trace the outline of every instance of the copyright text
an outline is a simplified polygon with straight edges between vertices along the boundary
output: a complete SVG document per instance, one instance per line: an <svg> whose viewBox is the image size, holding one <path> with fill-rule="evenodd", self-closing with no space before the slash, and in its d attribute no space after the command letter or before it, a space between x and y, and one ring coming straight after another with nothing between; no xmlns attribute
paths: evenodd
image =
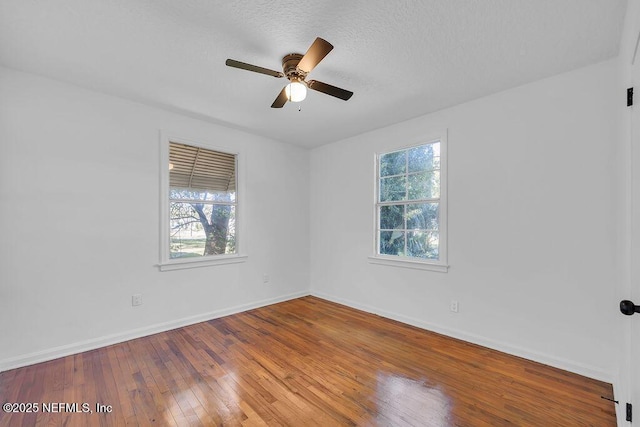
<svg viewBox="0 0 640 427"><path fill-rule="evenodd" d="M7 402L2 405L3 412L8 413L36 413L40 412L45 413L102 413L111 413L113 409L112 405L97 403L93 405L85 402L81 403L57 402L46 402L41 403L37 402L23 403L15 403Z"/></svg>

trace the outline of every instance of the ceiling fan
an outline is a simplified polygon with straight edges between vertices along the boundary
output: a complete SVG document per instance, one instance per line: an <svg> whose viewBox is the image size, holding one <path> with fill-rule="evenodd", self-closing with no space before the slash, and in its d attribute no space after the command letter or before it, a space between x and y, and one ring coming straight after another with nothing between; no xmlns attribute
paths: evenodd
<svg viewBox="0 0 640 427"><path fill-rule="evenodd" d="M271 106L271 108L282 108L287 101L295 102L299 102L305 99L307 88L333 96L346 101L351 98L354 93L316 80L305 80L307 76L318 64L333 48L331 44L318 36L312 44L306 53L303 55L295 53L289 54L283 57L282 62L283 72L276 71L261 67L230 59L225 60L226 65L232 67L268 75L278 78L286 77L291 82L284 87Z"/></svg>

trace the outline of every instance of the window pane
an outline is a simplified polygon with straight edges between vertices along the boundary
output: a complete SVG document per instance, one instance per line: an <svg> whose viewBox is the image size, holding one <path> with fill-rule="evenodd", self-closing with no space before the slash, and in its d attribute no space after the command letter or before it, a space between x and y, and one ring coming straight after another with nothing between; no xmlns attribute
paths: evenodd
<svg viewBox="0 0 640 427"><path fill-rule="evenodd" d="M399 151L401 152L396 152L385 154L380 157L380 175L381 177L393 175L406 174L406 151Z"/></svg>
<svg viewBox="0 0 640 427"><path fill-rule="evenodd" d="M408 180L408 199L411 200L427 199L440 198L440 171L429 171L409 175Z"/></svg>
<svg viewBox="0 0 640 427"><path fill-rule="evenodd" d="M199 203L183 203L171 202L170 207L170 258L196 257L235 253L235 207L231 205L215 205Z"/></svg>
<svg viewBox="0 0 640 427"><path fill-rule="evenodd" d="M413 172L429 170L439 169L440 165L440 142L423 145L408 150L408 172Z"/></svg>
<svg viewBox="0 0 640 427"><path fill-rule="evenodd" d="M382 202L386 201L405 200L406 198L406 176L398 176L396 177L382 178L380 181L380 201Z"/></svg>
<svg viewBox="0 0 640 427"><path fill-rule="evenodd" d="M236 195L235 192L213 192L205 190L200 191L193 189L170 188L170 199L191 199L197 201L207 201L230 202L235 202Z"/></svg>
<svg viewBox="0 0 640 427"><path fill-rule="evenodd" d="M379 235L379 254L396 255L404 255L405 241L405 233L402 231L381 231Z"/></svg>
<svg viewBox="0 0 640 427"><path fill-rule="evenodd" d="M380 229L404 229L404 205L392 205L388 206L380 206Z"/></svg>
<svg viewBox="0 0 640 427"><path fill-rule="evenodd" d="M436 260L439 259L439 234L436 232L414 231L409 231L407 239L407 256Z"/></svg>
<svg viewBox="0 0 640 427"><path fill-rule="evenodd" d="M422 204L413 204L407 205L407 229L436 230L438 229L439 211L439 203L426 203Z"/></svg>

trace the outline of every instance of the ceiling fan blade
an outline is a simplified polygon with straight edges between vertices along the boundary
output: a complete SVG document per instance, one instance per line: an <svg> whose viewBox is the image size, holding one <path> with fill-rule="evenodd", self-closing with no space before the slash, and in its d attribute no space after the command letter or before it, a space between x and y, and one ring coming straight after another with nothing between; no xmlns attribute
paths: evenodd
<svg viewBox="0 0 640 427"><path fill-rule="evenodd" d="M306 83L310 89L324 93L346 101L350 99L354 92L349 91L315 80L311 80Z"/></svg>
<svg viewBox="0 0 640 427"><path fill-rule="evenodd" d="M245 70L255 72L272 76L278 78L284 77L284 74L282 72L276 71L261 67L245 63L231 59L227 59L225 63L228 66Z"/></svg>
<svg viewBox="0 0 640 427"><path fill-rule="evenodd" d="M282 89L282 90L274 101L272 105L271 104L271 108L281 108L285 105L288 100L288 98L286 92L286 87Z"/></svg>
<svg viewBox="0 0 640 427"><path fill-rule="evenodd" d="M333 49L333 45L332 45L324 39L317 37L308 50L299 62L297 68L307 73L311 72L326 55Z"/></svg>

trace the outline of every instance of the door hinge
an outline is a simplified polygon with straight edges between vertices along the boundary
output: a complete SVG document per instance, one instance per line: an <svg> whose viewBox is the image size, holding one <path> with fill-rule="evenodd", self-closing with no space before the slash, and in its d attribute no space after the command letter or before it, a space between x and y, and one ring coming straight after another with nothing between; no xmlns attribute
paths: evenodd
<svg viewBox="0 0 640 427"><path fill-rule="evenodd" d="M626 403L626 421L632 422L632 404L630 403Z"/></svg>
<svg viewBox="0 0 640 427"><path fill-rule="evenodd" d="M633 87L627 89L627 105L628 107L633 105Z"/></svg>

